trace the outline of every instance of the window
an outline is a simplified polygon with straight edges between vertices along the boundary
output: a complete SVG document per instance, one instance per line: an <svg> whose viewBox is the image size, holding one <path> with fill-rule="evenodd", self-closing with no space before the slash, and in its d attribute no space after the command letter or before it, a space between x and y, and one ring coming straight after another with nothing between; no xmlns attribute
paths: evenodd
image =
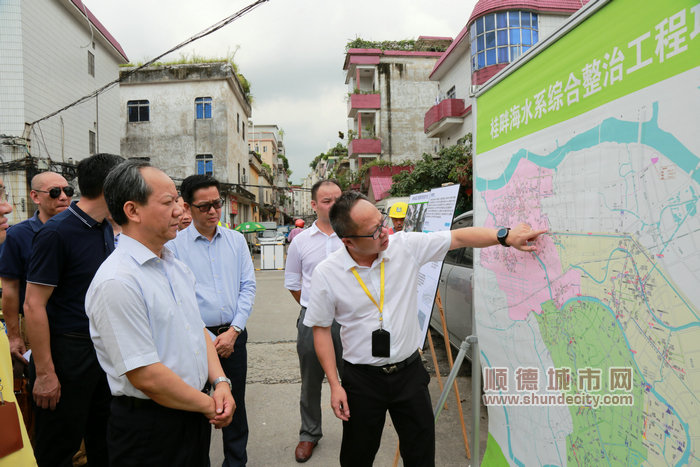
<svg viewBox="0 0 700 467"><path fill-rule="evenodd" d="M264 153L267 152L267 146L263 146L263 151Z"/></svg>
<svg viewBox="0 0 700 467"><path fill-rule="evenodd" d="M213 176L213 156L210 154L197 154L196 157L196 174L201 175L206 175Z"/></svg>
<svg viewBox="0 0 700 467"><path fill-rule="evenodd" d="M93 53L89 51L88 52L88 72L91 76L95 77L95 58Z"/></svg>
<svg viewBox="0 0 700 467"><path fill-rule="evenodd" d="M456 97L456 93L455 86L452 86L447 92L447 99L455 99Z"/></svg>
<svg viewBox="0 0 700 467"><path fill-rule="evenodd" d="M521 11L508 11L485 15L472 23L470 29L472 69L477 70L486 66L504 63L509 63L514 60L538 41L538 18L536 13Z"/></svg>
<svg viewBox="0 0 700 467"><path fill-rule="evenodd" d="M149 122L149 100L134 100L127 102L128 122Z"/></svg>
<svg viewBox="0 0 700 467"><path fill-rule="evenodd" d="M212 103L212 97L199 97L195 99L196 111L196 119L211 119Z"/></svg>
<svg viewBox="0 0 700 467"><path fill-rule="evenodd" d="M246 122L242 123L242 138L245 142L245 123Z"/></svg>
<svg viewBox="0 0 700 467"><path fill-rule="evenodd" d="M89 131L89 154L94 154L97 152L96 147L96 133L92 131Z"/></svg>
<svg viewBox="0 0 700 467"><path fill-rule="evenodd" d="M240 132L240 115L241 114L237 113L237 132Z"/></svg>

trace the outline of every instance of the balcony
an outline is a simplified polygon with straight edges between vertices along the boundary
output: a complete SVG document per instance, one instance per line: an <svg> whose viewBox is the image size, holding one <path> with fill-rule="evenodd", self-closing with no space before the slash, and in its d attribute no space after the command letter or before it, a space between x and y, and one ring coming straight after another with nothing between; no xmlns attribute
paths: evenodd
<svg viewBox="0 0 700 467"><path fill-rule="evenodd" d="M358 111L367 110L380 110L381 98L380 94L351 94L348 104L348 118L355 118Z"/></svg>
<svg viewBox="0 0 700 467"><path fill-rule="evenodd" d="M434 137L445 131L450 127L462 124L466 115L471 112L471 105L465 109L465 103L464 99L445 99L438 104L431 107L425 115L424 120L424 131L428 137Z"/></svg>
<svg viewBox="0 0 700 467"><path fill-rule="evenodd" d="M381 154L381 139L353 139L349 144L348 152L350 156L354 155L365 154Z"/></svg>

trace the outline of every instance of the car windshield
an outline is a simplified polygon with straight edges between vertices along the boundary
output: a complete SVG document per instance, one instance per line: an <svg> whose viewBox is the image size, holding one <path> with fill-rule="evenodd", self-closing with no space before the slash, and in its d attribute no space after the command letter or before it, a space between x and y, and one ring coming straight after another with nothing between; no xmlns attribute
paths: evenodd
<svg viewBox="0 0 700 467"><path fill-rule="evenodd" d="M267 231L263 231L261 235L262 238L274 238L278 235L277 234L276 230L265 230Z"/></svg>

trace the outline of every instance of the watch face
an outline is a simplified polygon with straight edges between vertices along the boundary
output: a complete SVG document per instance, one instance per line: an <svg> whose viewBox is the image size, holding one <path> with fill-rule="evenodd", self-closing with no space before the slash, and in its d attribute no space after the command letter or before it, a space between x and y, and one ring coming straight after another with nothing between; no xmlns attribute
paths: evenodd
<svg viewBox="0 0 700 467"><path fill-rule="evenodd" d="M503 239L507 236L508 232L508 229L506 228L502 228L497 231L497 236L499 239Z"/></svg>

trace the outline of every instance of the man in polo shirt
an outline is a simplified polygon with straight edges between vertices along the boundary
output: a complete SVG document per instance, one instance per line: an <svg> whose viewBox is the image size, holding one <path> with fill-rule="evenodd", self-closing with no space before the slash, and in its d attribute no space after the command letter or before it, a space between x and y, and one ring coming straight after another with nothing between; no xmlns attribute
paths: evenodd
<svg viewBox="0 0 700 467"><path fill-rule="evenodd" d="M117 249L100 267L87 293L86 310L90 320L90 331L100 363L106 372L113 397L108 436L110 466L204 466L209 464L210 423L219 429L229 423L235 406L230 390L230 381L225 377L212 342L199 315L195 293L195 278L187 266L176 259L164 244L175 237L182 210L176 201L178 196L174 183L166 174L142 161L128 161L114 169L105 181L105 196L114 220L123 229ZM215 388L211 397L202 391L208 380Z"/></svg>
<svg viewBox="0 0 700 467"><path fill-rule="evenodd" d="M248 334L245 327L252 310L256 288L254 268L245 238L241 233L219 225L223 203L219 190L219 182L212 177L204 175L193 175L186 178L181 185L181 194L192 216L192 224L180 232L167 246L177 258L189 266L197 281L196 294L202 319L215 339L214 344L225 374L232 382L232 393L237 406L231 424L223 429L224 466L244 466L247 462L248 425L245 404L245 386L247 370L247 356L246 345Z"/></svg>
<svg viewBox="0 0 700 467"><path fill-rule="evenodd" d="M17 224L8 229L6 243L0 254L0 277L2 281L2 308L6 324L13 364L18 362L27 365L23 355L26 351L24 339L20 332L19 315L25 298L27 266L31 252L33 237L45 222L68 207L74 190L60 174L52 172L44 172L34 176L31 181L30 197L38 208L33 217Z"/></svg>
<svg viewBox="0 0 700 467"><path fill-rule="evenodd" d="M107 464L106 429L111 396L104 371L100 367L89 333L89 326L84 305L85 295L97 269L114 249L113 231L107 219L108 211L103 194L103 183L109 171L123 160L119 155L99 154L81 160L77 167L80 201L72 203L67 209L48 220L35 236L27 274L27 287L24 307L29 341L32 347L29 372L35 405L35 455L39 466L57 466L70 465L72 456L80 447L81 439L85 439L88 461L91 466Z"/></svg>
<svg viewBox="0 0 700 467"><path fill-rule="evenodd" d="M301 425L299 432L299 442L295 450L295 458L297 462L305 462L311 457L313 449L323 435L322 428L321 394L323 378L325 374L318 360L314 346L312 329L303 324L310 295L311 278L316 266L332 252L342 247L342 243L334 232L329 219L329 211L342 192L337 180L320 180L311 187L311 205L318 217L311 227L299 233L289 247L285 271L285 286L301 306L299 317L297 321L297 351L299 359L301 379L300 407ZM342 346L340 342L340 326L334 322L332 328L332 333L338 369L342 371Z"/></svg>
<svg viewBox="0 0 700 467"><path fill-rule="evenodd" d="M379 446L388 409L399 437L401 454L405 466L431 466L435 464L435 440L434 421L428 388L429 376L422 364L417 347L420 336L417 313L417 290L419 269L424 263L442 260L449 249L465 247L488 247L499 243L525 251L534 251L535 247L527 244L545 231L534 231L523 223L511 230L476 227L427 234L399 232L389 237L387 219L359 192L347 192L337 200L330 212L330 222L345 246L332 254L316 268L312 279L310 300L304 324L313 327L315 347L331 388L331 405L336 416L344 421L340 457L341 466L371 466ZM334 318L340 324L344 363L342 385L338 379L330 327Z"/></svg>

